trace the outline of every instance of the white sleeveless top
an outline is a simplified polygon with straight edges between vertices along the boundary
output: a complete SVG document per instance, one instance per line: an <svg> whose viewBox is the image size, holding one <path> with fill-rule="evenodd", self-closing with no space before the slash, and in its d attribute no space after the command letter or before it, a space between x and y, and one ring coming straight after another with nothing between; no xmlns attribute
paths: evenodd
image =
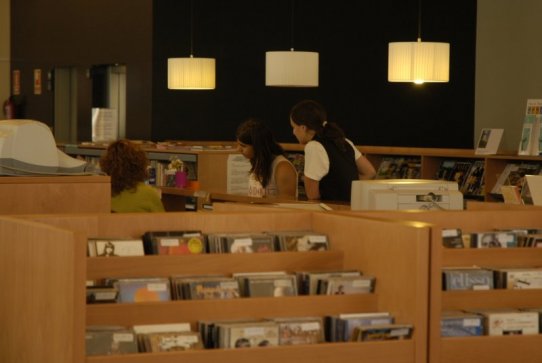
<svg viewBox="0 0 542 363"><path fill-rule="evenodd" d="M278 155L273 161L271 165L272 173L268 184L266 188L264 188L252 172L249 176L248 187L248 196L255 197L263 197L265 196L276 197L278 193L277 186L275 178L276 168L280 162L285 161L289 163L294 170L296 169L291 162L287 158L282 155ZM296 184L296 198L297 196L297 186ZM296 180L297 178L297 170L296 172Z"/></svg>

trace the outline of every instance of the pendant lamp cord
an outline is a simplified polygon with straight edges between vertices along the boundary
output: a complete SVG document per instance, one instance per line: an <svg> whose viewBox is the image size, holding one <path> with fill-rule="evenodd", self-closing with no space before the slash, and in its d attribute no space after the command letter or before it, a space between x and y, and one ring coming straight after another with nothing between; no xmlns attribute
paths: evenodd
<svg viewBox="0 0 542 363"><path fill-rule="evenodd" d="M418 41L421 41L421 32L422 14L422 0L418 0L418 35L417 37Z"/></svg>
<svg viewBox="0 0 542 363"><path fill-rule="evenodd" d="M190 44L190 56L192 59L193 55L193 47L194 37L193 33L194 27L193 21L194 15L194 11L193 0L190 0Z"/></svg>
<svg viewBox="0 0 542 363"><path fill-rule="evenodd" d="M291 51L294 51L294 9L295 1L293 0L291 0L291 20L290 18L291 24Z"/></svg>

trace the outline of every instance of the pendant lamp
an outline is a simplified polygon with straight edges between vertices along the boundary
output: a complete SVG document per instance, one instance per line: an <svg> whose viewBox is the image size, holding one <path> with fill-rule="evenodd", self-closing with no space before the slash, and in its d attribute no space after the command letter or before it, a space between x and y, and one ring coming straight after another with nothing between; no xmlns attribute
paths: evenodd
<svg viewBox="0 0 542 363"><path fill-rule="evenodd" d="M418 37L416 42L393 42L389 43L388 66L388 82L412 82L417 84L421 84L427 82L449 82L449 69L450 47L450 43L434 42L422 42L421 37L421 0L418 1Z"/></svg>
<svg viewBox="0 0 542 363"><path fill-rule="evenodd" d="M318 71L319 56L318 52L294 51L294 0L291 0L291 47L289 51L270 51L266 52L266 67L265 82L266 86L279 87L318 87Z"/></svg>
<svg viewBox="0 0 542 363"><path fill-rule="evenodd" d="M176 58L168 58L168 89L177 90L206 90L215 89L215 58L197 58L193 56L193 0L190 0L190 57Z"/></svg>

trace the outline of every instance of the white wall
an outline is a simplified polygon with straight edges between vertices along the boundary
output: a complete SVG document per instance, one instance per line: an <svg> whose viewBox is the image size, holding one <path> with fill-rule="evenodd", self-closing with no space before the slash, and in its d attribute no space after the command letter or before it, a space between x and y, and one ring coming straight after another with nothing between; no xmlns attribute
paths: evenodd
<svg viewBox="0 0 542 363"><path fill-rule="evenodd" d="M475 141L479 136L481 128L505 128L501 149L517 153L527 98L542 98L542 24L541 20L542 8L542 0L478 0L476 61L475 112Z"/></svg>
<svg viewBox="0 0 542 363"><path fill-rule="evenodd" d="M10 0L0 0L0 106L9 97L10 93L10 61L9 63L10 55ZM0 112L0 119L4 118L3 108Z"/></svg>

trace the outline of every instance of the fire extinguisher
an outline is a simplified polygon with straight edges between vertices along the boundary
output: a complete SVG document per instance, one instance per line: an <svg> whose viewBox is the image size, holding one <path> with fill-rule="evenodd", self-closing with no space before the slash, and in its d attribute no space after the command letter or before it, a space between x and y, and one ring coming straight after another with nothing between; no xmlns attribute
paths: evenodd
<svg viewBox="0 0 542 363"><path fill-rule="evenodd" d="M3 106L4 114L6 119L15 119L15 104L12 99L12 97L10 97L4 102Z"/></svg>

